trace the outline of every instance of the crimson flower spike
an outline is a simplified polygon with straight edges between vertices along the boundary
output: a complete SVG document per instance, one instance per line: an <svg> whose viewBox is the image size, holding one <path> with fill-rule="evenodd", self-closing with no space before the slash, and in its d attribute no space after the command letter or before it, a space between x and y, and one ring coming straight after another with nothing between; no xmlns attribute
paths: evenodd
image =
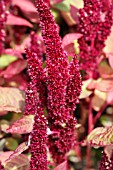
<svg viewBox="0 0 113 170"><path fill-rule="evenodd" d="M6 19L6 9L5 2L6 1L2 0L0 2L0 56L2 54L4 50L3 43L5 39L5 33L4 26Z"/></svg>
<svg viewBox="0 0 113 170"><path fill-rule="evenodd" d="M113 170L113 151L110 158L110 160L108 157L106 153L104 151L102 157L99 168L99 170Z"/></svg>
<svg viewBox="0 0 113 170"><path fill-rule="evenodd" d="M81 37L79 41L80 49L80 63L81 69L86 70L86 72L94 71L97 65L97 61L105 45L105 41L109 35L111 30L111 27L113 23L113 4L111 3L107 6L107 10L105 7L104 1L100 0L84 0L84 8L79 10L79 18L80 22L78 31L83 34L82 39ZM104 18L102 17L105 16Z"/></svg>
<svg viewBox="0 0 113 170"><path fill-rule="evenodd" d="M48 100L47 107L48 115L49 127L51 131L53 131L57 132L57 133L50 135L49 138L48 142L49 148L55 162L58 163L62 162L64 160L66 152L68 152L71 148L74 143L74 130L76 122L75 117L74 119L73 114L70 114L70 110L72 110L75 108L69 109L69 107L65 105L70 102L67 102L66 104L66 100L70 101L69 100L67 96L70 95L72 99L72 93L68 92L74 88L72 87L68 87L68 81L74 81L73 75L69 75L70 69L71 71L71 66L69 66L68 57L62 47L61 39L58 34L58 28L50 11L46 4L45 4L43 0L36 0L37 9L39 14L40 22L40 27L41 25L43 39L46 46L47 64L47 77L48 75L47 84L47 89L48 95L47 102ZM73 59L73 63L77 63ZM66 95L67 90L68 94Z"/></svg>
<svg viewBox="0 0 113 170"><path fill-rule="evenodd" d="M28 65L28 72L30 79L30 83L28 84L28 88L26 92L26 100L25 115L34 114L35 114L34 121L33 129L30 135L30 140L31 140L30 144L31 156L30 166L30 170L46 170L48 169L47 162L47 126L46 117L44 116L43 109L44 108L46 95L45 94L45 88L46 76L44 71L42 67L42 61L38 58L40 58L38 55L38 46L36 50L35 48L34 50L31 48L26 50ZM39 54L40 56L40 52L39 50Z"/></svg>
<svg viewBox="0 0 113 170"><path fill-rule="evenodd" d="M78 61L76 56L74 56L72 61L70 62L69 67L69 78L66 91L66 105L67 107L71 112L75 110L76 106L76 104L80 101L78 100L81 90L81 76L79 70L79 66Z"/></svg>

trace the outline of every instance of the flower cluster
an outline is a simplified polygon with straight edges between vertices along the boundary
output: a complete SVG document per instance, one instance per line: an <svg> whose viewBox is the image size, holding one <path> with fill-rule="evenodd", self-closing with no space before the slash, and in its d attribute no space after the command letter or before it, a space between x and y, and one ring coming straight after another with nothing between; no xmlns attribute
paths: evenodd
<svg viewBox="0 0 113 170"><path fill-rule="evenodd" d="M80 55L81 69L83 69L87 71L94 71L97 65L97 60L101 53L105 45L105 41L110 33L111 27L113 23L113 14L112 16L113 5L112 3L107 6L107 10L105 12L105 5L103 2L105 1L97 0L84 0L84 8L79 10L79 21L80 19L79 32L82 33L84 36L79 40L80 50ZM103 10L104 8L104 12Z"/></svg>
<svg viewBox="0 0 113 170"><path fill-rule="evenodd" d="M35 32L32 32L31 35L31 47L30 47L32 52L38 54L38 58L42 60L43 60L43 56L42 55L43 53L41 40L39 40L39 39Z"/></svg>
<svg viewBox="0 0 113 170"><path fill-rule="evenodd" d="M34 50L31 45L31 47L30 49L26 49L28 64L28 71L30 79L30 84L29 82L28 87L26 93L26 104L25 115L31 114L35 114L34 121L33 129L30 135L31 137L31 142L30 146L31 154L31 159L30 166L31 170L39 170L44 169L42 170L47 170L47 127L46 117L44 115L43 110L45 102L46 95L45 94L45 82L46 76L44 71L42 67L41 54L40 48L38 48L38 46L34 46ZM35 44L34 40L34 36L32 34L31 39L34 45Z"/></svg>
<svg viewBox="0 0 113 170"><path fill-rule="evenodd" d="M102 161L101 159L99 170L112 170L113 168L113 151L111 156L110 159L108 157L106 153L104 152L102 156Z"/></svg>
<svg viewBox="0 0 113 170"><path fill-rule="evenodd" d="M74 56L72 62L70 62L69 67L69 78L66 91L66 105L70 111L74 111L77 103L78 103L78 99L81 91L80 85L81 87L81 79L79 71L79 66L78 61L76 56Z"/></svg>
<svg viewBox="0 0 113 170"><path fill-rule="evenodd" d="M4 47L3 49L3 43L5 39L5 33L4 28L4 24L6 20L6 10L5 1L3 0L1 0L0 5L0 56L3 52Z"/></svg>
<svg viewBox="0 0 113 170"><path fill-rule="evenodd" d="M40 21L40 27L41 25L43 39L46 46L46 68L42 68L42 52L40 48L40 44L37 43L36 35L31 33L31 47L26 50L28 65L28 72L30 80L26 94L26 104L25 115L31 114L35 114L33 129L31 133L31 142L30 146L31 152L31 160L30 164L31 170L39 170L44 169L42 170L47 170L47 144L52 155L54 162L58 163L62 162L65 158L65 154L69 151L74 144L74 141L76 120L73 115L73 110L74 110L80 94L81 88L81 81L77 59L74 55L72 62L69 63L67 54L65 52L62 47L61 37L58 34L58 28L51 13L49 9L46 5L42 0L37 0L36 2L38 9ZM47 124L52 134L48 136L48 141L47 138ZM48 116L44 115L44 108L46 108Z"/></svg>
<svg viewBox="0 0 113 170"><path fill-rule="evenodd" d="M47 66L47 101L48 121L50 130L57 133L54 133L48 137L48 143L50 151L55 162L59 163L63 161L65 157L66 152L70 150L70 149L74 143L74 132L76 121L74 117L72 112L74 109L79 95L81 90L80 75L78 69L78 64L76 60L78 59L74 58L72 62L72 63L69 64L68 57L62 47L61 39L58 34L58 28L51 13L49 9L46 5L42 0L36 0L36 3L39 15L40 21L40 27L41 25L43 39L46 46L46 54L47 58L46 62ZM71 70L74 69L73 71Z"/></svg>

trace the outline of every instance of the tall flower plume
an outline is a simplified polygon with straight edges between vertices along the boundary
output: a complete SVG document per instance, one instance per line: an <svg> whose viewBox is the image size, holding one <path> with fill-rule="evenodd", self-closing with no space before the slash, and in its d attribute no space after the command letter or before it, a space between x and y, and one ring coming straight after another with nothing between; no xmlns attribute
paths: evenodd
<svg viewBox="0 0 113 170"><path fill-rule="evenodd" d="M3 43L5 39L5 33L4 26L6 19L6 10L5 1L3 0L1 0L0 5L0 56L2 54L4 49L3 44Z"/></svg>
<svg viewBox="0 0 113 170"><path fill-rule="evenodd" d="M46 62L47 66L47 97L48 95L47 101L48 121L50 130L53 131L58 132L49 136L49 140L48 143L50 151L52 154L54 161L58 163L62 162L64 160L66 152L71 148L73 143L74 143L74 129L76 122L75 117L74 119L73 114L69 111L74 109L73 105L71 110L69 105L68 104L70 105L68 95L75 98L75 100L74 104L76 104L78 93L74 97L70 91L74 88L72 87L67 87L68 83L71 84L71 81L74 82L74 75L69 74L71 69L70 65L69 67L68 57L62 47L61 39L58 34L58 28L51 13L49 9L43 1L44 0L36 0L36 3L39 14L40 22L40 27L41 25L43 39L46 46L46 52L47 58ZM80 81L80 74L78 77ZM78 84L80 90L80 83L79 85ZM75 75L76 71L76 69L74 73ZM71 102L73 101L70 98Z"/></svg>
<svg viewBox="0 0 113 170"><path fill-rule="evenodd" d="M105 45L105 41L109 35L110 33L111 27L113 23L113 16L112 12L113 8L113 4L112 3L107 6L107 10L105 7L104 1L98 0L84 0L84 8L79 10L79 14L80 14L79 18L80 22L79 28L79 32L83 34L82 38L79 40L80 48L80 55L81 69L83 69L87 71L94 71L97 65L97 60L99 57Z"/></svg>
<svg viewBox="0 0 113 170"><path fill-rule="evenodd" d="M31 139L30 147L31 153L30 169L33 170L39 170L44 169L42 170L47 170L47 127L47 122L43 112L44 104L46 96L45 93L45 82L46 76L44 71L42 67L41 55L40 48L36 47L38 48L34 49L31 47L30 49L26 49L28 64L28 71L30 79L30 83L28 84L28 88L26 92L26 102L25 115L32 114L34 114L35 115L33 129L30 135ZM32 37L32 41L34 44L34 37L32 34L31 39Z"/></svg>

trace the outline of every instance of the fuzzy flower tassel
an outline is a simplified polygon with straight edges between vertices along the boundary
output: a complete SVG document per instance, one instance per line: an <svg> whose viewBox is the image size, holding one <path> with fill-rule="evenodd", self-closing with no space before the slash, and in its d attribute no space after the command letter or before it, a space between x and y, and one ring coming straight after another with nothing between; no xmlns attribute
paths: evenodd
<svg viewBox="0 0 113 170"><path fill-rule="evenodd" d="M46 53L47 61L46 59L47 69L47 97L48 95L47 101L48 121L50 130L56 132L56 133L49 136L48 143L50 152L52 155L53 159L56 163L60 163L64 161L65 157L65 155L72 147L74 143L74 133L76 122L75 118L73 117L72 110L73 110L75 106L73 106L70 110L70 105L68 108L68 103L67 105L66 100L69 104L69 100L68 95L72 95L73 94L69 91L73 89L73 87L67 87L69 81L69 85L71 81L75 82L75 77L71 75L70 76L70 71L71 67L69 64L68 57L64 50L63 51L61 39L58 33L58 28L50 11L46 4L41 0L36 0L37 9L39 14L40 21L40 25L42 32L43 39L46 46ZM74 93L76 96L71 96L71 98L74 98L74 103L76 106L77 97L79 95ZM80 83L78 86L79 86L80 89ZM72 103L72 99L71 100Z"/></svg>

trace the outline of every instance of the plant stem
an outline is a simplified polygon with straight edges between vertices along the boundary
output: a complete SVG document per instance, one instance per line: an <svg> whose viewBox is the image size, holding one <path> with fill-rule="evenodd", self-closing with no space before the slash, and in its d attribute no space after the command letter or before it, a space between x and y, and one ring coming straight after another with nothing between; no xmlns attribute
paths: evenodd
<svg viewBox="0 0 113 170"><path fill-rule="evenodd" d="M100 117L102 113L106 107L107 106L107 102L106 101L102 107L101 108L99 112L98 110L98 112L94 118L93 123L94 125Z"/></svg>

